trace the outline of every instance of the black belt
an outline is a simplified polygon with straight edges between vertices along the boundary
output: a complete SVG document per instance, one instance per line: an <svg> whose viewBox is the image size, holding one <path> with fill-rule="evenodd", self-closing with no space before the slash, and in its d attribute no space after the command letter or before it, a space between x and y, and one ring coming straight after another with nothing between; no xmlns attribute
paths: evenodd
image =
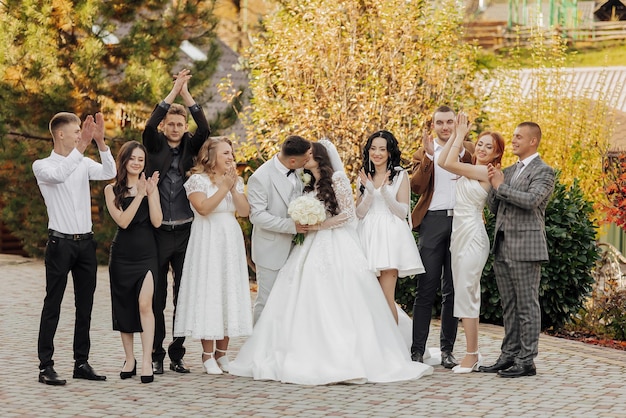
<svg viewBox="0 0 626 418"><path fill-rule="evenodd" d="M162 230L170 232L171 231L186 230L190 228L192 223L193 222L186 222L188 223L176 224L163 224L158 228Z"/></svg>
<svg viewBox="0 0 626 418"><path fill-rule="evenodd" d="M428 210L427 213L431 215L438 216L453 216L454 213L452 208L447 210Z"/></svg>
<svg viewBox="0 0 626 418"><path fill-rule="evenodd" d="M71 240L75 241L84 240L89 240L93 239L93 232L81 234L67 234L63 233L50 229L48 231L50 237L54 237L58 238Z"/></svg>

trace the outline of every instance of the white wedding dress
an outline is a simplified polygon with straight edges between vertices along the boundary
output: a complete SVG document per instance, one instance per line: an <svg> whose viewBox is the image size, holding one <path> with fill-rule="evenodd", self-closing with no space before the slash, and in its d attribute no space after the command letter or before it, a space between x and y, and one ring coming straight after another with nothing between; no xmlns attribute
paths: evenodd
<svg viewBox="0 0 626 418"><path fill-rule="evenodd" d="M244 344L230 367L231 374L262 380L274 380L289 383L312 385L339 383L389 382L416 379L433 373L432 367L412 361L400 331L393 318L375 274L369 269L354 226L355 217L352 189L344 172L336 172L333 177L333 185L341 212L325 221L319 231L308 233L303 243L294 247L286 263L279 273L264 310L254 328L253 334Z"/></svg>
<svg viewBox="0 0 626 418"><path fill-rule="evenodd" d="M456 191L456 201L452 229L450 249L452 257L451 265L452 269L455 294L454 307L454 316L458 318L478 318L480 313L481 294L480 281L484 267L489 256L490 244L483 220L483 213L488 193L481 185L479 181L465 177L460 177L457 182Z"/></svg>

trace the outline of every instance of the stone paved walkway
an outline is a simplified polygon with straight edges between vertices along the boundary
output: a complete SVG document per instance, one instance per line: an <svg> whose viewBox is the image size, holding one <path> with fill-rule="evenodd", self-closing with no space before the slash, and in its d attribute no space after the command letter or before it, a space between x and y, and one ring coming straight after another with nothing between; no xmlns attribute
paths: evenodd
<svg viewBox="0 0 626 418"><path fill-rule="evenodd" d="M501 416L626 417L626 352L592 346L543 335L540 342L540 354L536 361L538 376L515 379L504 379L488 374L455 375L439 366L435 367L435 373L417 381L387 384L343 385L312 387L259 381L226 375L210 376L202 372L200 342L188 340L186 362L192 369L191 374L181 375L168 370L149 385L141 385L138 378L123 380L118 378L123 361L123 352L118 333L112 331L107 267L100 267L92 327L92 345L90 362L97 371L108 376L106 383L72 379L73 296L72 287L68 284L56 340L55 369L69 383L61 387L47 386L37 382L37 332L45 285L42 261L0 254L0 416L62 417L147 416L180 417L196 416L217 417L247 416L262 417L320 417L327 416L344 417ZM488 364L496 360L503 332L500 326L482 325L480 336L481 350ZM429 346L437 347L438 323L434 320ZM464 335L459 331L456 353L464 353ZM233 357L243 341L236 338L231 344ZM136 337L136 354L140 353L139 341Z"/></svg>

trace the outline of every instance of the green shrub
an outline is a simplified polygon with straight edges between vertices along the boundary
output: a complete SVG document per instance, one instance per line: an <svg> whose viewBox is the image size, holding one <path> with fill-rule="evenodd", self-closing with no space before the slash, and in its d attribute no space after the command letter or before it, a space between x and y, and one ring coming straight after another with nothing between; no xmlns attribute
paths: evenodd
<svg viewBox="0 0 626 418"><path fill-rule="evenodd" d="M590 218L593 212L592 204L583 197L583 192L576 181L568 188L560 182L557 174L555 189L546 210L546 231L550 261L543 265L539 292L542 315L542 329L558 328L571 320L572 315L579 311L592 288L593 280L591 272L600 253L595 243L595 227ZM481 280L481 320L488 323L502 324L502 312L499 295L492 266L494 256L490 256L485 266ZM399 279L396 297L398 302L410 311L415 293L416 280L408 278ZM485 209L486 229L493 243L495 216ZM435 303L434 314L439 314L440 305Z"/></svg>

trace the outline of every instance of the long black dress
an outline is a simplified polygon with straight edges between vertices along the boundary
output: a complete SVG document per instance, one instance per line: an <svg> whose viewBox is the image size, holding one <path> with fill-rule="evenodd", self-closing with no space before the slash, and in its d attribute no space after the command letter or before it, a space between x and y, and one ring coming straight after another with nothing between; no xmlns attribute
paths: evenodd
<svg viewBox="0 0 626 418"><path fill-rule="evenodd" d="M152 225L150 221L148 201L145 196L133 219L126 229L118 228L117 232L111 245L109 264L110 285L112 302L113 329L118 331L127 333L142 332L139 311L138 298L147 272L151 271L154 279L158 276L158 270L157 248ZM122 209L126 209L135 197L125 197L122 202Z"/></svg>

